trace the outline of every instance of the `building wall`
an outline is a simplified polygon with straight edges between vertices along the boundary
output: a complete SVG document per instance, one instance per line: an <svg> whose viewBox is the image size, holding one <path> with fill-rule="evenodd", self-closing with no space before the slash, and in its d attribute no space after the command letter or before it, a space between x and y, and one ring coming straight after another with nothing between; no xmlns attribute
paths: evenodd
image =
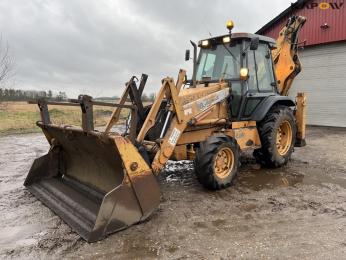
<svg viewBox="0 0 346 260"><path fill-rule="evenodd" d="M307 17L307 21L299 35L299 42L306 40L306 46L330 42L340 41L346 39L346 1L344 4L344 0L333 0L329 1L323 0L314 0L312 1L306 1L306 3L299 7L292 7L290 12L269 28L261 33L262 34L276 39L279 35L279 31L284 27L289 17L293 15L301 15ZM326 23L328 23L329 28L324 29L320 27Z"/></svg>
<svg viewBox="0 0 346 260"><path fill-rule="evenodd" d="M346 127L346 41L342 42L334 43L307 47L303 50L299 52L300 59L302 64L302 72L298 75L294 81L289 94L294 97L298 91L303 91L307 93L308 100L307 105L307 123L311 125L320 125Z"/></svg>

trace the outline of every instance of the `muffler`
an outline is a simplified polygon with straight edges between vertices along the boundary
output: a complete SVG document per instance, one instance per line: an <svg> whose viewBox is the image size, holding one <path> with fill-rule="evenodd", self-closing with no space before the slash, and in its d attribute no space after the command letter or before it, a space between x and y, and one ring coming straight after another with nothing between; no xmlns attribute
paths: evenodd
<svg viewBox="0 0 346 260"><path fill-rule="evenodd" d="M82 237L88 242L92 242L102 239L108 234L124 229L147 218L159 206L160 194L158 183L149 166L129 139L118 134L105 134L94 131L86 132L81 129L72 127L62 127L51 124L47 125L38 122L51 145L49 152L45 155L35 160L24 183L30 192L58 215Z"/></svg>

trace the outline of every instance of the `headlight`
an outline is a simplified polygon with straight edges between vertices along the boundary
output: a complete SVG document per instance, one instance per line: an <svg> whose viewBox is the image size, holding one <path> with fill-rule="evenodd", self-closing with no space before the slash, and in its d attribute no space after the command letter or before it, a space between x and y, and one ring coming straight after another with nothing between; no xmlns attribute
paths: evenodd
<svg viewBox="0 0 346 260"><path fill-rule="evenodd" d="M224 42L222 43L229 43L231 41L231 37L229 36L225 36L227 37L223 37L222 41Z"/></svg>
<svg viewBox="0 0 346 260"><path fill-rule="evenodd" d="M209 40L203 40L201 44L203 47L208 47L209 45Z"/></svg>
<svg viewBox="0 0 346 260"><path fill-rule="evenodd" d="M247 80L249 75L249 72L247 68L241 68L240 71L240 79L243 80Z"/></svg>

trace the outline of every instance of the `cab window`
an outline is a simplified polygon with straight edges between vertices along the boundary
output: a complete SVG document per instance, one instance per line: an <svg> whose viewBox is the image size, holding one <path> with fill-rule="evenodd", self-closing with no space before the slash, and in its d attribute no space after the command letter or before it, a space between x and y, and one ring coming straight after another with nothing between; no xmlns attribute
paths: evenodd
<svg viewBox="0 0 346 260"><path fill-rule="evenodd" d="M235 42L230 45L222 45L222 44L206 49L201 49L198 61L197 62L197 72L196 77L198 81L212 80L229 79L239 78L240 64L240 55L241 45L239 42Z"/></svg>
<svg viewBox="0 0 346 260"><path fill-rule="evenodd" d="M260 44L257 50L248 52L248 65L249 73L248 86L250 92L272 92L273 88L272 84L274 81L273 71L269 49L266 44Z"/></svg>
<svg viewBox="0 0 346 260"><path fill-rule="evenodd" d="M214 53L206 52L202 54L200 62L200 66L198 66L197 77L200 81L203 77L212 77L213 75L214 68L216 55Z"/></svg>
<svg viewBox="0 0 346 260"><path fill-rule="evenodd" d="M259 91L264 92L269 92L273 91L273 87L272 84L274 81L271 59L270 53L267 45L263 44L260 44L258 48L255 52L256 66L257 70L257 79Z"/></svg>

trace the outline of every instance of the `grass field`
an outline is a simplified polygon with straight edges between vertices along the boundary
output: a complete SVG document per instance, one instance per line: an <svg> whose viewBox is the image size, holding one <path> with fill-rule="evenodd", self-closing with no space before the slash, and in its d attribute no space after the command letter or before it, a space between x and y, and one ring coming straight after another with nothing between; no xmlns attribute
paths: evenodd
<svg viewBox="0 0 346 260"><path fill-rule="evenodd" d="M24 133L41 132L40 128L36 126L36 121L40 120L40 116L38 106L29 104L25 102L0 102L0 136L4 135ZM81 111L80 107L62 106L52 106L48 106L52 123L61 124L65 124L79 126L81 125ZM94 106L94 123L96 127L105 126L114 108ZM130 111L123 108L121 115L122 122L124 121Z"/></svg>

